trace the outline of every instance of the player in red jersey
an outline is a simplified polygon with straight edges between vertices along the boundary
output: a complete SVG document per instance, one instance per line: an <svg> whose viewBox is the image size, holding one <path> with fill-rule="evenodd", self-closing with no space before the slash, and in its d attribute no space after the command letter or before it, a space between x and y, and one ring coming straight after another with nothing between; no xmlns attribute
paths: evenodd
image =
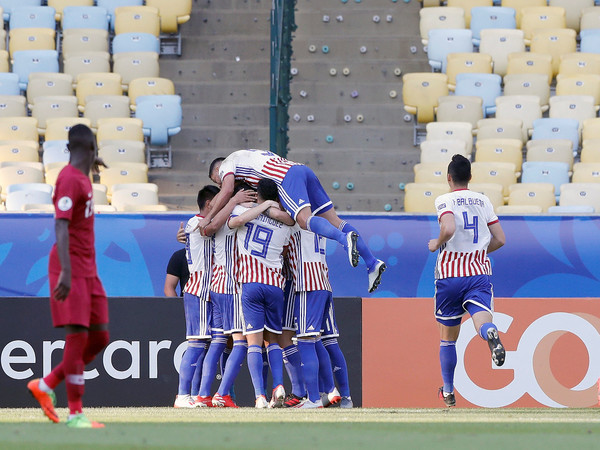
<svg viewBox="0 0 600 450"><path fill-rule="evenodd" d="M98 277L95 258L93 193L90 178L90 171L97 160L96 142L92 132L87 126L79 124L71 128L68 135L70 155L70 163L59 173L54 192L56 244L52 248L49 259L50 302L53 326L64 328L66 334L63 359L45 378L31 380L26 387L40 404L45 415L53 422L60 422L54 407L55 401L54 388L65 379L69 411L67 426L74 428L104 428L103 424L91 421L82 413L82 398L84 390L84 369L109 342L108 323L108 304L104 289Z"/></svg>

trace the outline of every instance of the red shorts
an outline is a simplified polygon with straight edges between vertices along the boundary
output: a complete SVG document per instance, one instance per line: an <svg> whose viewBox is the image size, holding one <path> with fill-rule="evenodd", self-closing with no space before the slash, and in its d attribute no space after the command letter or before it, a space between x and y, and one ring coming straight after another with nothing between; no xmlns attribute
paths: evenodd
<svg viewBox="0 0 600 450"><path fill-rule="evenodd" d="M59 327L67 325L80 325L89 328L91 325L108 323L108 304L106 294L99 278L97 277L72 277L71 284L71 289L67 298L63 301L57 301L51 297L50 302L53 323L54 327ZM57 283L59 275L58 273L49 273L50 292L52 292Z"/></svg>

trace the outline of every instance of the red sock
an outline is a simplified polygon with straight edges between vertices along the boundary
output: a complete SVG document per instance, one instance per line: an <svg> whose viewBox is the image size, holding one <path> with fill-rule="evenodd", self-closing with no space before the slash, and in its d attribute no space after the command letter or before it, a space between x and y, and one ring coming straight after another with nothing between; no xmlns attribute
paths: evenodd
<svg viewBox="0 0 600 450"><path fill-rule="evenodd" d="M42 379L49 388L54 389L63 381L65 377L64 372L64 365L62 361L61 363L54 368L47 376Z"/></svg>
<svg viewBox="0 0 600 450"><path fill-rule="evenodd" d="M85 365L86 365L93 361L96 355L102 351L109 341L109 332L106 330L92 330L88 332L88 337L86 346L83 355L83 361Z"/></svg>
<svg viewBox="0 0 600 450"><path fill-rule="evenodd" d="M87 342L88 332L80 332L78 333L72 333L67 335L65 345L62 365L65 376L68 403L70 414L82 413L82 398L84 390L84 370L83 355Z"/></svg>

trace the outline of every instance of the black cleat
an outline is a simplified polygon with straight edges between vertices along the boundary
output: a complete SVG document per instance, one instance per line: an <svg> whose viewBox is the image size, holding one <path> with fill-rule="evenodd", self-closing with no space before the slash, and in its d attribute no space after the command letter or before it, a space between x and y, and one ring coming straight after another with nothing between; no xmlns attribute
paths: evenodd
<svg viewBox="0 0 600 450"><path fill-rule="evenodd" d="M357 267L359 262L359 253L357 247L358 235L355 231L351 231L346 235L347 243L347 249L349 261L352 267Z"/></svg>
<svg viewBox="0 0 600 450"><path fill-rule="evenodd" d="M454 407L456 403L455 397L454 393L444 393L443 388L444 387L440 387L438 393L439 398L442 399L447 407Z"/></svg>
<svg viewBox="0 0 600 450"><path fill-rule="evenodd" d="M490 328L487 332L487 341L490 349L493 362L497 366L502 366L505 361L505 350L499 338L498 331L494 328Z"/></svg>
<svg viewBox="0 0 600 450"><path fill-rule="evenodd" d="M304 397L300 397L292 393L291 393L286 396L284 403L283 401L283 408L292 408L297 407L301 404L302 404L305 399Z"/></svg>

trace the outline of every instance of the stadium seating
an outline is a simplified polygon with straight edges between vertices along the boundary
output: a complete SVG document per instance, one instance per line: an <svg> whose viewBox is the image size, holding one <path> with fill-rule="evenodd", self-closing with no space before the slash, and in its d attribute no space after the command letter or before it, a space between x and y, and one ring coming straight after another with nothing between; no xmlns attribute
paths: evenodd
<svg viewBox="0 0 600 450"><path fill-rule="evenodd" d="M583 121L582 128L582 140L600 138L600 118L591 118Z"/></svg>
<svg viewBox="0 0 600 450"><path fill-rule="evenodd" d="M57 178L61 170L65 167L66 163L58 161L57 162L51 163L44 167L45 171L45 182L51 186L55 186Z"/></svg>
<svg viewBox="0 0 600 450"><path fill-rule="evenodd" d="M579 122L574 119L546 118L542 118L534 121L533 123L532 140L545 139L571 139L573 151L579 149Z"/></svg>
<svg viewBox="0 0 600 450"><path fill-rule="evenodd" d="M148 33L123 33L115 36L112 42L112 52L114 56L119 53L132 52L151 52L160 53L160 42L159 38L152 34Z"/></svg>
<svg viewBox="0 0 600 450"><path fill-rule="evenodd" d="M37 120L33 117L9 117L5 118L0 118L0 141L22 141L39 142L39 136L37 130Z"/></svg>
<svg viewBox="0 0 600 450"><path fill-rule="evenodd" d="M431 162L417 163L413 168L415 176L415 183L433 183L440 184L447 183L447 173L448 161L437 161Z"/></svg>
<svg viewBox="0 0 600 450"><path fill-rule="evenodd" d="M465 20L465 24L468 29L471 23L471 10L475 7L493 7L493 0L447 0L447 7L458 7L464 9Z"/></svg>
<svg viewBox="0 0 600 450"><path fill-rule="evenodd" d="M29 76L29 80L27 88L27 99L30 106L34 104L37 97L52 95L64 95L73 96L73 79L70 75L62 73L47 73L41 72L39 73L31 73Z"/></svg>
<svg viewBox="0 0 600 450"><path fill-rule="evenodd" d="M554 185L554 191L557 199L560 193L560 188L564 183L568 184L570 181L569 170L569 164L562 162L540 161L528 161L523 163L521 181L522 184L529 183L550 183Z"/></svg>
<svg viewBox="0 0 600 450"><path fill-rule="evenodd" d="M469 183L469 189L472 191L481 193L487 196L493 206L495 210L500 206L504 205L503 186L499 184L495 183Z"/></svg>
<svg viewBox="0 0 600 450"><path fill-rule="evenodd" d="M469 155L467 152L465 142L461 139L434 139L421 142L420 147L421 148L420 159L421 163L444 162L449 163L453 155L458 154L468 157Z"/></svg>
<svg viewBox="0 0 600 450"><path fill-rule="evenodd" d="M502 185L503 189L503 194L506 200L509 194L509 186L517 182L517 175L515 171L515 166L513 163L505 162L474 162L472 165L472 177L471 182L476 183L496 183Z"/></svg>
<svg viewBox="0 0 600 450"><path fill-rule="evenodd" d="M0 0L0 7L2 8L3 14L4 22L9 22L12 11L15 7L38 7L42 5L42 0Z"/></svg>
<svg viewBox="0 0 600 450"><path fill-rule="evenodd" d="M477 125L477 139L493 139L497 138L504 139L519 139L524 143L529 137L523 133L522 120L510 118L503 119L495 118L481 119Z"/></svg>
<svg viewBox="0 0 600 450"><path fill-rule="evenodd" d="M594 162L581 162L574 164L573 171L572 182L575 183L600 183L600 163Z"/></svg>
<svg viewBox="0 0 600 450"><path fill-rule="evenodd" d="M168 207L165 205L159 204L143 205L125 204L121 207L121 211L126 212L163 212L168 211Z"/></svg>
<svg viewBox="0 0 600 450"><path fill-rule="evenodd" d="M559 75L566 75L595 74L600 73L600 54L575 52L561 55L561 57L559 68Z"/></svg>
<svg viewBox="0 0 600 450"><path fill-rule="evenodd" d="M66 7L80 6L84 6L91 7L94 5L94 0L47 0L48 6L53 7L56 11L56 16L55 14L56 21L61 22L63 12Z"/></svg>
<svg viewBox="0 0 600 450"><path fill-rule="evenodd" d="M144 142L132 141L113 141L112 143L99 145L98 155L104 160L109 167L114 163L118 164L126 162L146 163L146 148Z"/></svg>
<svg viewBox="0 0 600 450"><path fill-rule="evenodd" d="M164 146L168 145L170 137L180 132L182 120L181 97L177 95L149 95L137 97L137 107L135 113L136 117L142 119L144 134L149 139L149 143L154 146Z"/></svg>
<svg viewBox="0 0 600 450"><path fill-rule="evenodd" d="M595 117L598 109L592 96L586 95L565 95L563 96L554 96L550 98L550 112L549 116L552 118L570 118L578 120L580 131L584 120Z"/></svg>
<svg viewBox="0 0 600 450"><path fill-rule="evenodd" d="M91 126L93 130L97 129L98 120L105 118L130 118L129 99L125 96L112 95L110 96L88 96L85 108L84 117L90 120Z"/></svg>
<svg viewBox="0 0 600 450"><path fill-rule="evenodd" d="M180 25L190 20L192 9L192 0L181 0L173 3L171 0L146 0L145 4L148 6L158 8L160 19L161 32L171 34L178 33Z"/></svg>
<svg viewBox="0 0 600 450"><path fill-rule="evenodd" d="M64 56L64 67L63 72L72 76L75 81L81 73L95 73L110 72L110 55L108 52L100 51L92 51L84 53L76 52Z"/></svg>
<svg viewBox="0 0 600 450"><path fill-rule="evenodd" d="M436 113L438 122L451 121L469 122L475 129L479 120L483 118L483 101L481 97L452 95L439 97L438 101L438 105Z"/></svg>
<svg viewBox="0 0 600 450"><path fill-rule="evenodd" d="M108 13L105 8L93 6L66 6L63 11L63 15L61 24L63 31L69 29L95 29L108 31L109 28Z"/></svg>
<svg viewBox="0 0 600 450"><path fill-rule="evenodd" d="M50 188L50 192L46 189L46 185L42 183L23 183L17 187L16 185L9 186L6 195L6 199L5 203L7 211L19 211L23 210L23 206L27 204L43 204L52 205L51 186L47 186Z"/></svg>
<svg viewBox="0 0 600 450"><path fill-rule="evenodd" d="M141 120L136 118L117 119L111 118L103 118L98 120L97 129L97 141L99 145L106 141L125 141L129 140L143 142L144 138L142 126L143 124Z"/></svg>
<svg viewBox="0 0 600 450"><path fill-rule="evenodd" d="M524 136L528 136L530 131L533 127L533 121L542 117L542 110L539 97L532 95L512 95L510 96L504 96L496 98L496 118L503 119L520 119L523 124L523 132Z"/></svg>
<svg viewBox="0 0 600 450"><path fill-rule="evenodd" d="M39 145L37 142L27 141L15 141L11 142L3 141L0 145L0 161L29 161L34 162L39 160Z"/></svg>
<svg viewBox="0 0 600 450"><path fill-rule="evenodd" d="M94 204L97 205L108 205L107 190L107 186L97 183L92 184Z"/></svg>
<svg viewBox="0 0 600 450"><path fill-rule="evenodd" d="M429 63L434 71L446 72L447 60L447 55L451 53L460 52L464 53L473 51L472 36L471 30L465 29L433 29L428 32L428 37L427 52Z"/></svg>
<svg viewBox="0 0 600 450"><path fill-rule="evenodd" d="M159 11L157 8L149 6L125 6L123 7L117 7L114 12L115 16L114 25L114 30L116 35L123 33L149 33L155 36L160 36L160 22Z"/></svg>
<svg viewBox="0 0 600 450"><path fill-rule="evenodd" d="M109 17L109 19L111 30L114 30L114 12L117 7L126 6L143 6L143 0L97 0L97 6L105 8Z"/></svg>
<svg viewBox="0 0 600 450"><path fill-rule="evenodd" d="M129 89L129 85L133 80L141 78L158 78L160 70L158 53L152 52L126 52L113 55L113 72L122 76L122 87L125 91Z"/></svg>
<svg viewBox="0 0 600 450"><path fill-rule="evenodd" d="M521 25L520 27L523 31L526 44L530 43L533 36L533 32L535 31L547 29L558 29L566 27L566 13L564 8L560 7L552 7L545 6L541 7L526 7L521 10Z"/></svg>
<svg viewBox="0 0 600 450"><path fill-rule="evenodd" d="M587 74L565 75L558 74L557 78L556 89L556 95L560 96L565 95L589 95L593 97L595 105L600 105L600 75L596 74Z"/></svg>
<svg viewBox="0 0 600 450"><path fill-rule="evenodd" d="M406 183L405 190L404 211L411 213L435 213L435 199L439 196L448 192L449 192L449 187L447 183Z"/></svg>
<svg viewBox="0 0 600 450"><path fill-rule="evenodd" d="M8 51L4 50L0 50L0 72L1 72L5 73L10 71L9 66L9 56ZM5 36L2 36L2 30L0 30L0 41L6 42L5 41Z"/></svg>
<svg viewBox="0 0 600 450"><path fill-rule="evenodd" d="M595 163L600 162L600 139L596 138L594 139L587 139L583 141L580 156L580 161L584 163Z"/></svg>
<svg viewBox="0 0 600 450"><path fill-rule="evenodd" d="M454 91L456 83L456 75L463 73L492 73L492 56L482 53L456 53L454 52L447 55L446 73L448 77L448 86L450 90Z"/></svg>
<svg viewBox="0 0 600 450"><path fill-rule="evenodd" d="M22 166L8 166L0 167L0 183L2 199L5 202L7 194L8 186L15 184L26 183L44 183L44 176L42 171L38 168L30 167L24 165Z"/></svg>
<svg viewBox="0 0 600 450"><path fill-rule="evenodd" d="M21 51L37 51L42 50L51 51L55 49L55 32L53 29L45 28L16 28L9 31L9 47L8 45L9 55L14 58L14 53Z"/></svg>
<svg viewBox="0 0 600 450"><path fill-rule="evenodd" d="M422 43L427 46L428 42L428 34L431 29L466 29L465 18L465 14L463 8L453 7L433 7L431 8L424 8L420 10L420 20L419 24Z"/></svg>
<svg viewBox="0 0 600 450"><path fill-rule="evenodd" d="M532 95L540 97L540 103L543 113L549 109L550 87L548 81L548 77L546 74L530 73L526 73L522 74L512 74L504 76L504 95Z"/></svg>
<svg viewBox="0 0 600 450"><path fill-rule="evenodd" d="M109 73L99 73L92 72L79 74L76 80L76 95L78 102L78 107L81 112L85 110L86 101L89 96L122 96L123 92L121 85L121 76L118 74L107 72Z"/></svg>
<svg viewBox="0 0 600 450"><path fill-rule="evenodd" d="M470 25L473 36L473 41L476 46L480 46L481 31L485 29L516 29L516 14L515 9L511 8L492 6L494 7L476 7L471 9L471 20Z"/></svg>
<svg viewBox="0 0 600 450"><path fill-rule="evenodd" d="M541 139L528 141L526 145L527 151L526 160L531 162L534 161L540 161L563 162L568 164L571 169L573 165L573 156L572 141L565 139Z"/></svg>
<svg viewBox="0 0 600 450"><path fill-rule="evenodd" d="M167 78L151 77L145 77L143 78L136 78L129 83L128 96L130 100L131 109L135 112L138 97L145 96L171 96L175 94L174 82Z"/></svg>
<svg viewBox="0 0 600 450"><path fill-rule="evenodd" d="M26 90L29 79L29 74L37 72L51 72L55 73L59 72L58 55L57 50L24 50L15 52L12 56L12 72L19 75L19 84L22 90Z"/></svg>
<svg viewBox="0 0 600 450"><path fill-rule="evenodd" d="M431 122L426 125L426 140L437 139L460 139L465 142L467 154L471 155L473 144L472 124L465 122Z"/></svg>
<svg viewBox="0 0 600 450"><path fill-rule="evenodd" d="M591 214L595 212L594 207L586 205L571 205L569 206L553 206L548 209L548 213L553 214L569 215L572 214Z"/></svg>
<svg viewBox="0 0 600 450"><path fill-rule="evenodd" d="M90 52L109 52L109 43L108 39L109 35L107 30L93 29L84 29L70 28L62 31L61 50L65 59L74 54L84 54Z"/></svg>
<svg viewBox="0 0 600 450"><path fill-rule="evenodd" d="M561 55L576 52L576 33L573 29L563 28L562 29L534 30L531 39L530 51L534 53L545 53L552 56L553 75L556 76L558 73Z"/></svg>
<svg viewBox="0 0 600 450"><path fill-rule="evenodd" d="M560 189L560 195L559 206L586 206L593 207L595 211L600 211L600 184L594 183L572 183L568 184L563 184Z"/></svg>
<svg viewBox="0 0 600 450"><path fill-rule="evenodd" d="M46 126L46 122L48 118L61 118L65 117L78 118L77 97L73 96L42 96L37 98L31 109L32 117L36 118L38 122L38 132L41 136L45 134Z"/></svg>
<svg viewBox="0 0 600 450"><path fill-rule="evenodd" d="M110 200L112 196L112 186L116 184L139 183L148 183L147 169L146 171L140 169L117 167L110 167L102 170L100 173L100 183L106 185L108 189L107 192L108 199Z"/></svg>
<svg viewBox="0 0 600 450"><path fill-rule="evenodd" d="M549 0L549 6L564 8L566 12L566 27L573 29L578 33L580 29L580 19L582 14L585 9L594 6L594 0Z"/></svg>
<svg viewBox="0 0 600 450"><path fill-rule="evenodd" d="M26 99L24 96L16 95L0 95L0 117L23 117L27 116Z"/></svg>
<svg viewBox="0 0 600 450"><path fill-rule="evenodd" d="M592 29L596 29L600 28L600 8L594 7L593 5L585 8L581 11L580 22L579 24L581 32L585 30Z"/></svg>
<svg viewBox="0 0 600 450"><path fill-rule="evenodd" d="M139 185L113 185L113 190L111 200L111 204L116 207L118 211L123 211L126 205L135 207L149 205L158 205L158 198L157 189L149 189L144 185L137 184ZM151 183L146 184L150 185Z"/></svg>
<svg viewBox="0 0 600 450"><path fill-rule="evenodd" d="M516 13L516 25L519 29L521 26L521 22L522 12L523 8L532 7L542 7L547 6L547 0L501 0L501 7L507 7L515 9Z"/></svg>
<svg viewBox="0 0 600 450"><path fill-rule="evenodd" d="M506 75L521 74L545 74L548 80L548 84L550 84L553 78L553 72L552 59L551 55L542 53L522 52L508 54Z"/></svg>
<svg viewBox="0 0 600 450"><path fill-rule="evenodd" d="M600 29L595 28L593 29L585 29L580 32L580 52L585 53L589 53L596 54L600 53Z"/></svg>
<svg viewBox="0 0 600 450"><path fill-rule="evenodd" d="M89 127L91 126L90 120L82 117L49 117L46 121L45 140L67 140L69 131L71 128L77 124L83 124Z"/></svg>
<svg viewBox="0 0 600 450"><path fill-rule="evenodd" d="M496 109L495 100L497 97L502 95L502 77L496 74L482 74L464 73L456 75L456 80L455 95L460 96L476 96L482 98L482 108L483 116L486 117L494 114Z"/></svg>
<svg viewBox="0 0 600 450"><path fill-rule="evenodd" d="M496 213L499 215L511 214L518 215L534 215L539 214L543 212L543 208L538 205L504 205L496 208Z"/></svg>
<svg viewBox="0 0 600 450"><path fill-rule="evenodd" d="M523 144L521 139L482 139L478 138L476 145L475 162L506 162L513 163L517 172L521 172L522 160L522 150Z"/></svg>
<svg viewBox="0 0 600 450"><path fill-rule="evenodd" d="M502 76L506 75L508 63L508 55L512 53L525 51L525 45L523 31L516 29L482 29L479 48L480 52L491 55L493 60L493 72Z"/></svg>
<svg viewBox="0 0 600 450"><path fill-rule="evenodd" d="M549 208L556 205L556 199L553 185L549 183L529 183L525 184L516 184L509 187L509 192L508 206L524 205L536 205L541 207L543 212L547 212Z"/></svg>
<svg viewBox="0 0 600 450"><path fill-rule="evenodd" d="M69 162L70 153L67 147L67 140L46 140L43 144L43 148L42 161L45 167L49 165L56 162Z"/></svg>
<svg viewBox="0 0 600 450"><path fill-rule="evenodd" d="M55 12L54 8L46 6L18 6L12 12L9 22L9 29L12 30L19 28L47 28L52 30L56 29Z"/></svg>

